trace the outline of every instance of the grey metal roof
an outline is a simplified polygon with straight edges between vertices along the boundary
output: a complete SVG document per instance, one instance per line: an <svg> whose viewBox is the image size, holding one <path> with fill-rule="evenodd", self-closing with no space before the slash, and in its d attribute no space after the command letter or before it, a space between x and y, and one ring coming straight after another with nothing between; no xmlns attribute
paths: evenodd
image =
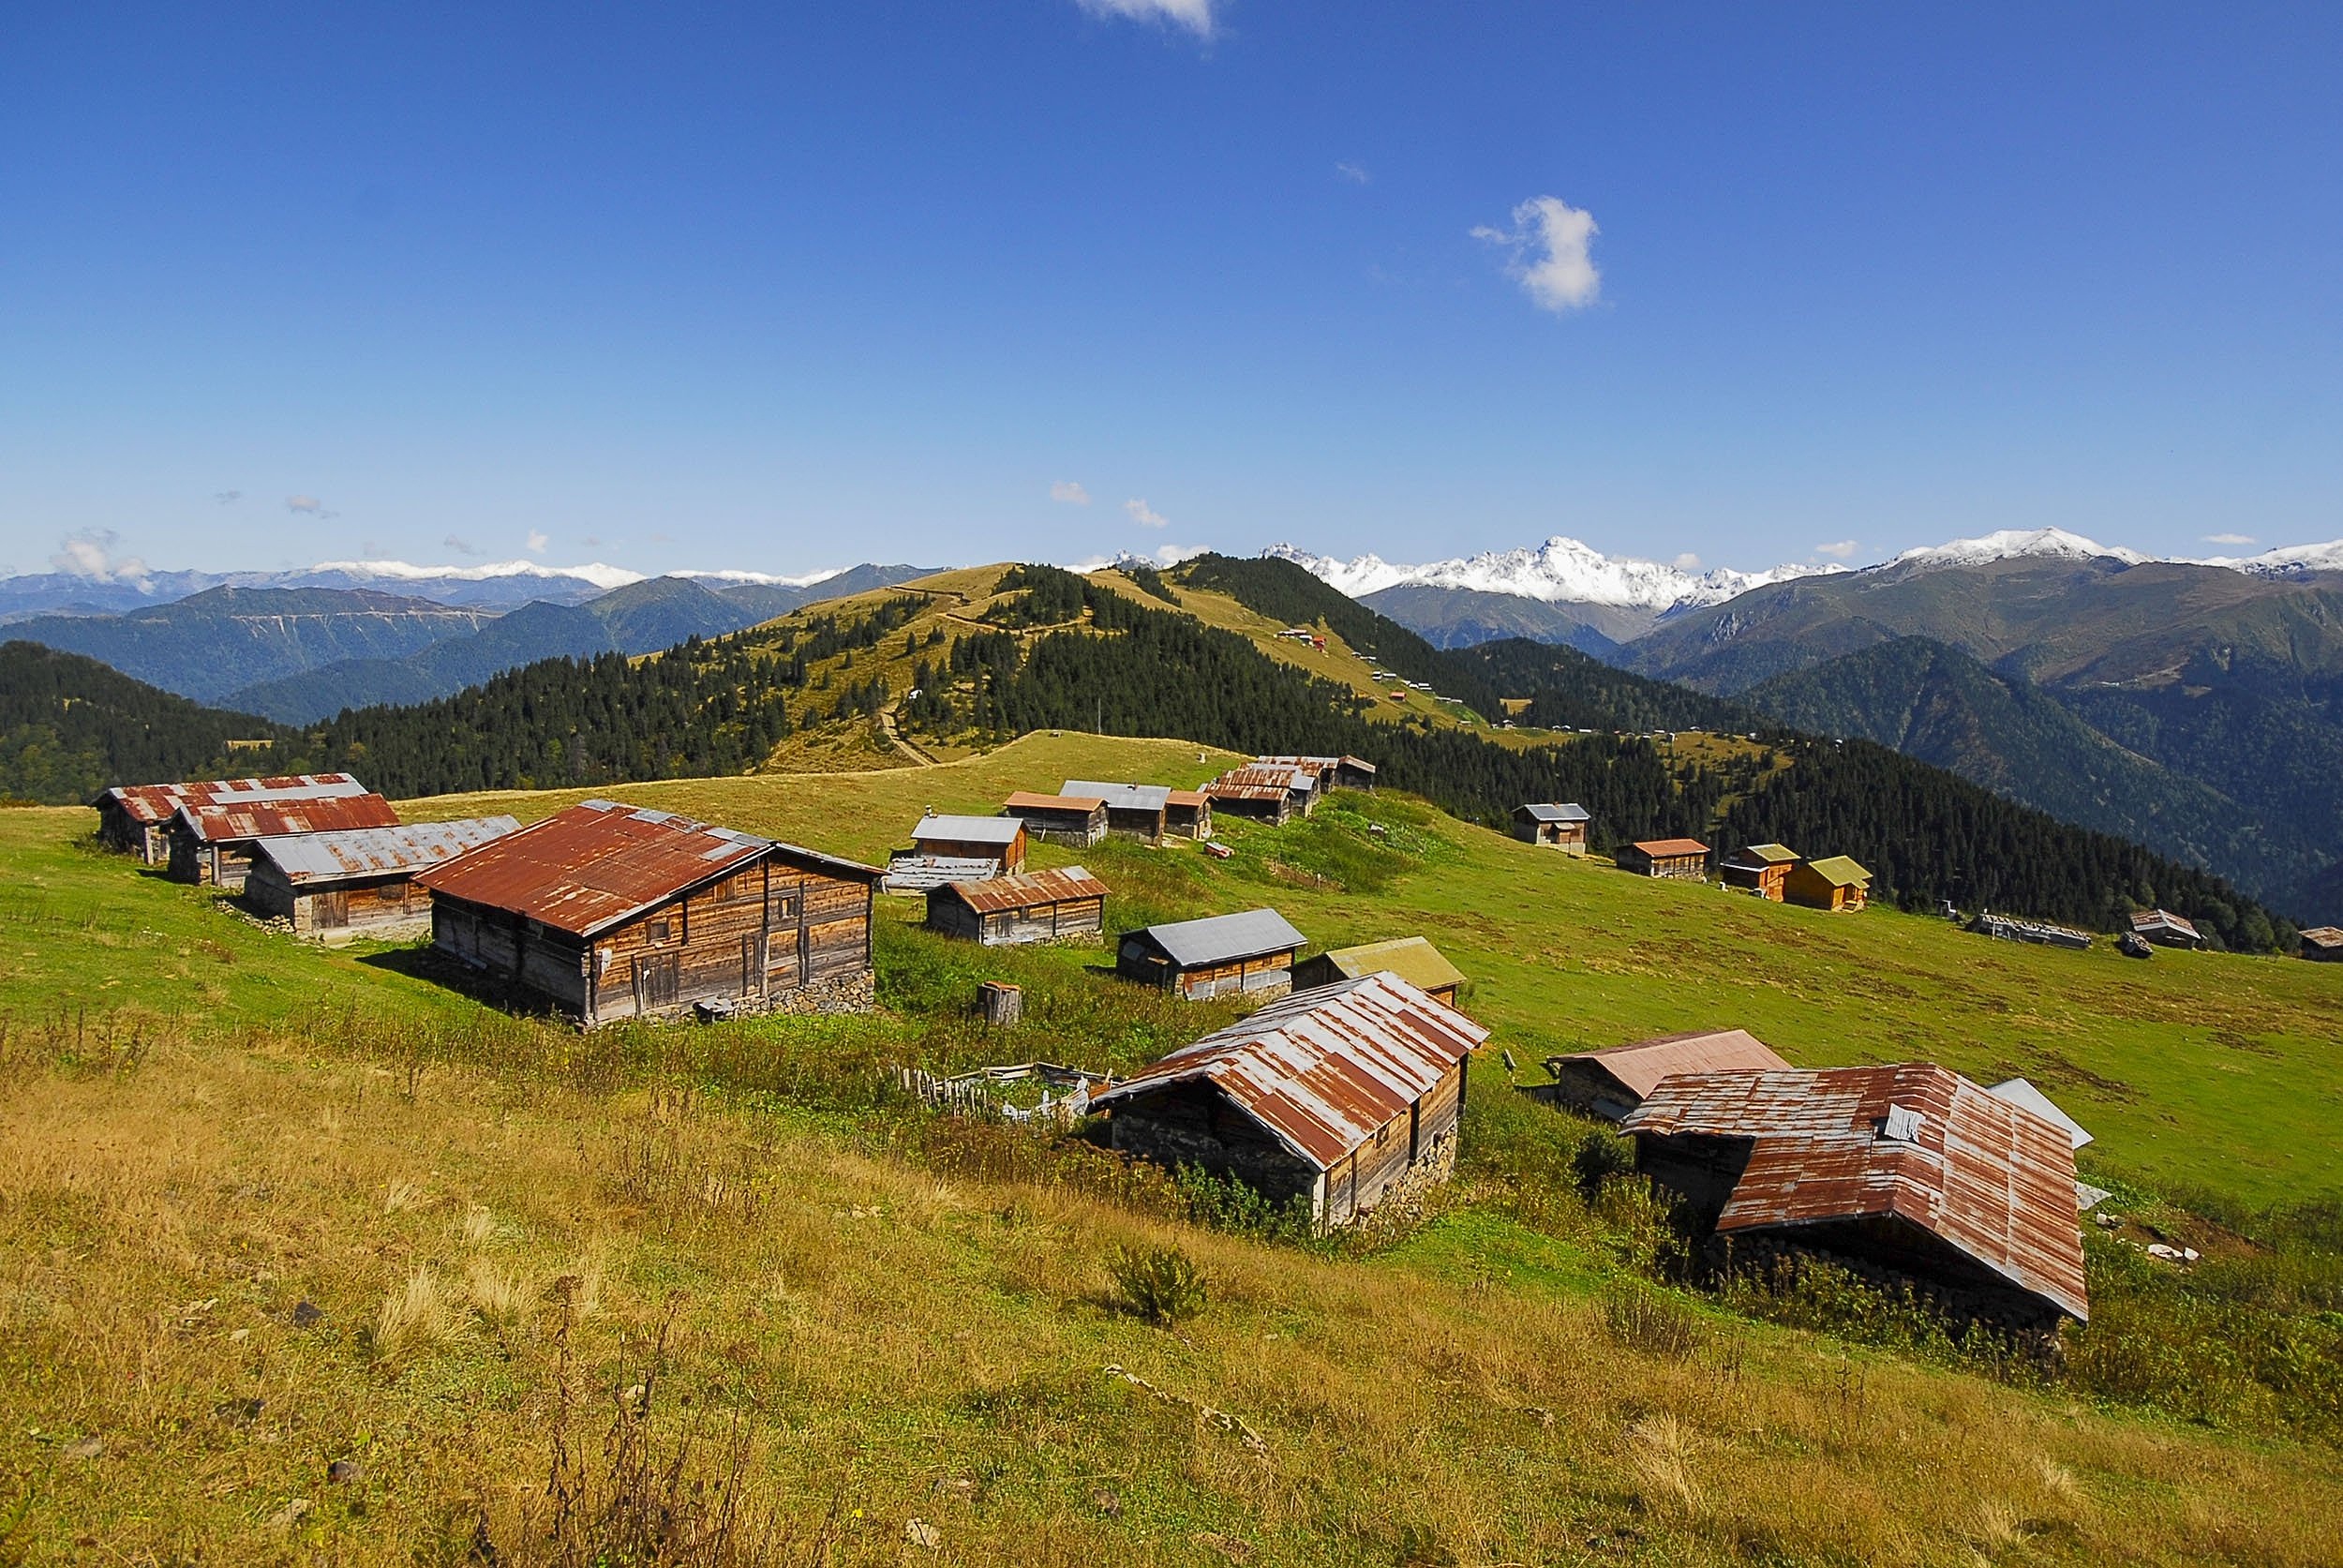
<svg viewBox="0 0 2343 1568"><path fill-rule="evenodd" d="M1103 799L1111 810L1157 812L1165 810L1171 791L1169 786L1112 783L1068 779L1061 784L1060 795Z"/></svg>
<svg viewBox="0 0 2343 1568"><path fill-rule="evenodd" d="M1590 820L1589 814L1581 806L1575 803L1530 803L1517 809L1536 820L1543 822L1585 822Z"/></svg>
<svg viewBox="0 0 2343 1568"><path fill-rule="evenodd" d="M2094 1141L2094 1136L2076 1122L2029 1081L2023 1078L2014 1078L1987 1087L1986 1093L2027 1111L2057 1127L2067 1135L2072 1147L2078 1150Z"/></svg>
<svg viewBox="0 0 2343 1568"><path fill-rule="evenodd" d="M885 872L883 886L887 891L896 893L926 891L953 883L987 881L999 875L1000 863L995 859L912 854L894 859Z"/></svg>
<svg viewBox="0 0 2343 1568"><path fill-rule="evenodd" d="M300 886L409 872L448 861L468 850L519 829L518 820L508 814L488 817L300 834L260 839L253 845L254 854L276 865L291 885Z"/></svg>
<svg viewBox="0 0 2343 1568"><path fill-rule="evenodd" d="M1230 962L1303 947L1307 940L1274 909L1263 908L1144 928L1143 934L1159 946L1177 966L1187 968Z"/></svg>
<svg viewBox="0 0 2343 1568"><path fill-rule="evenodd" d="M1015 817L934 814L925 817L915 826L912 834L913 842L936 841L1012 844L1024 829L1024 822Z"/></svg>

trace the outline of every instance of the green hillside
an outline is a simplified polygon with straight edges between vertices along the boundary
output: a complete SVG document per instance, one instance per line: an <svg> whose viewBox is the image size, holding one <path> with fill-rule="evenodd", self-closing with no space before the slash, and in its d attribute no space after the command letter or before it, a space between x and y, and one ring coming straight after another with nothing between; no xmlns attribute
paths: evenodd
<svg viewBox="0 0 2343 1568"><path fill-rule="evenodd" d="M45 803L84 802L113 784L216 777L261 752L231 753L230 742L272 741L287 737L278 726L252 715L207 708L129 678L91 659L13 639L0 646L0 799Z"/></svg>

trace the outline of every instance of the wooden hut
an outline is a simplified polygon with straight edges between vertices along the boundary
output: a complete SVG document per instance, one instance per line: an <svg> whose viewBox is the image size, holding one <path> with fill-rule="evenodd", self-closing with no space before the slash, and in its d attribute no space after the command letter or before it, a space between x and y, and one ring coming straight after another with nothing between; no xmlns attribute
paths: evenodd
<svg viewBox="0 0 2343 1568"><path fill-rule="evenodd" d="M1440 1003L1455 1007L1465 976L1423 936L1407 936L1331 950L1296 964L1293 983L1297 989L1308 989L1382 973L1395 974Z"/></svg>
<svg viewBox="0 0 2343 1568"><path fill-rule="evenodd" d="M2132 933L2146 941L2160 946L2186 948L2197 948L2205 946L2204 940L2191 921L2160 908L2134 912L2130 918Z"/></svg>
<svg viewBox="0 0 2343 1568"><path fill-rule="evenodd" d="M872 1005L871 918L877 868L653 810L599 799L586 801L416 875L433 898L433 943L439 951L513 984L586 1026L708 1006L797 1011L858 1011Z"/></svg>
<svg viewBox="0 0 2343 1568"><path fill-rule="evenodd" d="M1235 782L1232 776L1225 774L1207 784L1203 791L1214 813L1281 827L1291 820L1294 811L1292 793L1283 783L1261 782L1250 783Z"/></svg>
<svg viewBox="0 0 2343 1568"><path fill-rule="evenodd" d="M2322 926L2301 931L2300 957L2318 962L2343 962L2343 928Z"/></svg>
<svg viewBox="0 0 2343 1568"><path fill-rule="evenodd" d="M1637 1142L1637 1171L1683 1196L1699 1222L1750 1259L1783 1247L1818 1252L1919 1283L1946 1306L1964 1314L2030 1329L2088 1316L2072 1149L2066 1130L1933 1063L1822 1070L1680 1074L1663 1081L1621 1124Z"/></svg>
<svg viewBox="0 0 2343 1568"><path fill-rule="evenodd" d="M1694 839L1639 841L1617 851L1615 860L1619 867L1641 875L1664 879L1706 880L1708 846Z"/></svg>
<svg viewBox="0 0 2343 1568"><path fill-rule="evenodd" d="M417 873L519 829L515 817L499 816L304 834L256 841L243 891L246 904L263 916L289 919L296 935L330 939L362 934L389 935L429 929L431 895L413 882Z"/></svg>
<svg viewBox="0 0 2343 1568"><path fill-rule="evenodd" d="M1261 908L1227 915L1153 926L1125 933L1117 941L1117 974L1195 1001L1229 993L1273 993L1291 988L1294 958L1306 940L1274 909Z"/></svg>
<svg viewBox="0 0 2343 1568"><path fill-rule="evenodd" d="M1849 857L1840 856L1813 860L1801 860L1790 867L1783 884L1786 902L1806 906L1837 911L1858 911L1866 906L1871 873Z"/></svg>
<svg viewBox="0 0 2343 1568"><path fill-rule="evenodd" d="M1267 764L1254 763L1227 770L1208 790L1217 798L1220 786L1272 787L1284 790L1288 798L1288 815L1308 815L1314 809L1321 793L1318 772L1310 767L1290 764Z"/></svg>
<svg viewBox="0 0 2343 1568"><path fill-rule="evenodd" d="M317 832L396 826L399 820L394 808L381 796L364 792L258 803L190 803L182 805L170 829L167 874L174 880L241 891L251 864L253 847L260 840Z"/></svg>
<svg viewBox="0 0 2343 1568"><path fill-rule="evenodd" d="M1079 865L1060 870L1047 870L981 881L947 884L927 892L927 928L992 947L1056 940L1070 936L1095 937L1102 933L1105 885Z"/></svg>
<svg viewBox="0 0 2343 1568"><path fill-rule="evenodd" d="M912 834L914 855L926 859L992 862L998 874L1013 874L1022 869L1026 855L1026 826L1015 816L984 816L930 814L915 826Z"/></svg>
<svg viewBox="0 0 2343 1568"><path fill-rule="evenodd" d="M1513 836L1524 843L1559 849L1570 854L1582 856L1586 851L1589 813L1576 803L1530 803L1516 807L1513 814Z"/></svg>
<svg viewBox="0 0 2343 1568"><path fill-rule="evenodd" d="M1725 886L1751 892L1772 902L1784 902L1786 877L1800 858L1793 851L1778 844L1746 845L1720 861L1719 870Z"/></svg>
<svg viewBox="0 0 2343 1568"><path fill-rule="evenodd" d="M1257 756L1254 764L1264 766L1296 766L1309 768L1317 777L1321 790L1338 788L1371 791L1375 788L1379 770L1377 765L1351 754L1336 755L1278 754Z"/></svg>
<svg viewBox="0 0 2343 1568"><path fill-rule="evenodd" d="M1052 795L1020 791L1009 796L1003 808L1003 814L1023 822L1029 839L1080 849L1093 847L1109 835L1107 803L1099 797Z"/></svg>
<svg viewBox="0 0 2343 1568"><path fill-rule="evenodd" d="M1243 1182L1276 1205L1304 1204L1321 1229L1353 1222L1381 1202L1446 1179L1454 1167L1471 1052L1486 1039L1489 1031L1394 975L1381 974L1291 994L1091 1097L1090 1109L1108 1113L1113 1148L1173 1167L1188 1165Z"/></svg>
<svg viewBox="0 0 2343 1568"><path fill-rule="evenodd" d="M144 865L159 865L168 861L170 825L186 804L269 804L368 793L365 785L349 772L118 786L108 789L90 802L99 815L98 840L105 847L138 855Z"/></svg>
<svg viewBox="0 0 2343 1568"><path fill-rule="evenodd" d="M1164 837L1170 790L1168 786L1067 779L1061 785L1061 795L1099 798L1105 801L1110 833L1154 843Z"/></svg>
<svg viewBox="0 0 2343 1568"><path fill-rule="evenodd" d="M1201 842L1210 840L1213 835L1213 808L1210 797L1201 790L1173 790L1168 792L1166 803L1165 830L1167 836L1185 838Z"/></svg>
<svg viewBox="0 0 2343 1568"><path fill-rule="evenodd" d="M1642 1103L1666 1078L1686 1073L1789 1070L1792 1065L1744 1029L1676 1034L1612 1047L1549 1057L1544 1063L1554 1083L1536 1092L1540 1098L1608 1121L1618 1121Z"/></svg>

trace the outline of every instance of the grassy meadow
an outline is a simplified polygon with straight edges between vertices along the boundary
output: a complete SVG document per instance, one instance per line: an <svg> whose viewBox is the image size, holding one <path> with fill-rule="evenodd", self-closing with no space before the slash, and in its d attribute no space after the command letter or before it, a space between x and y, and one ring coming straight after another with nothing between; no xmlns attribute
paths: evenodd
<svg viewBox="0 0 2343 1568"><path fill-rule="evenodd" d="M24 1562L1542 1563L2330 1563L2343 1560L2335 1269L2159 1202L2250 1220L2335 1202L2343 974L2286 960L2011 948L1887 910L1836 918L1627 875L1514 844L1399 799L1344 796L1288 830L1224 824L1232 859L1115 843L1075 856L1116 888L1112 923L1275 903L1320 946L1422 932L1473 976L1467 1006L1497 1030L1475 1072L1459 1181L1427 1209L1336 1245L1299 1245L1194 1223L1179 1192L1082 1142L934 1118L888 1093L885 1068L1044 1058L1124 1069L1233 1015L1225 1003L1187 1008L1097 975L1098 948L981 952L919 932L916 901L882 899L877 1017L573 1033L472 1003L410 948L308 948L86 844L87 812L0 811L0 1555ZM2024 1072L2099 1135L2082 1165L2209 1255L2186 1296L2117 1244L2092 1237L2096 1317L2064 1381L1761 1320L1635 1267L1647 1226L1616 1186L1584 1200L1570 1176L1588 1130L1514 1092L1552 1051L1736 1023L1805 1065L1929 1056L1985 1078ZM602 792L873 859L924 810L977 810L1074 774L1196 784L1228 761L1189 744L1064 734L941 766L634 785ZM1119 1247L1179 1248L1204 1273L1208 1304L1168 1327L1136 1314L1112 1266ZM989 1035L966 1016L980 978L1025 983L1027 1023ZM410 801L409 818L554 811L575 793ZM2249 1321L2266 1327L2250 1367L2217 1359Z"/></svg>

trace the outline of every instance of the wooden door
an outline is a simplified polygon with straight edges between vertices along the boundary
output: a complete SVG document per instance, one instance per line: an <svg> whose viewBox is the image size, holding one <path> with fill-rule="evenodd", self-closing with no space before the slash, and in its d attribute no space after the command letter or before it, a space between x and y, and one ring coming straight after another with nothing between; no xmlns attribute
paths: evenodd
<svg viewBox="0 0 2343 1568"><path fill-rule="evenodd" d="M761 931L742 936L742 960L743 969L740 985L740 993L745 996L760 996L765 993L769 959L769 945L767 934Z"/></svg>
<svg viewBox="0 0 2343 1568"><path fill-rule="evenodd" d="M312 900L313 922L315 929L327 930L347 928L350 923L350 896L347 890L319 893Z"/></svg>
<svg viewBox="0 0 2343 1568"><path fill-rule="evenodd" d="M634 962L634 979L638 1009L649 1010L675 1005L679 996L679 954L668 953L638 957Z"/></svg>

